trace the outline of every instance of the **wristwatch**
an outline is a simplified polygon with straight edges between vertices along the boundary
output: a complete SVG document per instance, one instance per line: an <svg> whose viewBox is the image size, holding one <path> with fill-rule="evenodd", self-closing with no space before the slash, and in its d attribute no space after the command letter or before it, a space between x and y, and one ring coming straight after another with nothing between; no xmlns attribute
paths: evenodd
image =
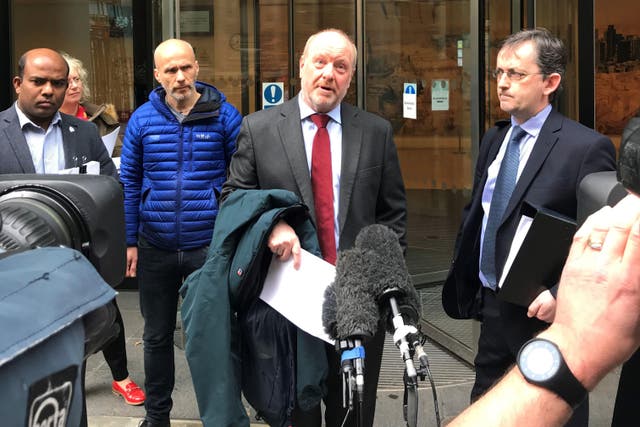
<svg viewBox="0 0 640 427"><path fill-rule="evenodd" d="M522 346L517 357L517 365L525 379L530 383L547 389L555 393L565 400L572 408L576 408L586 397L588 392L573 374L567 365L558 347L551 341L541 338L533 338Z"/></svg>

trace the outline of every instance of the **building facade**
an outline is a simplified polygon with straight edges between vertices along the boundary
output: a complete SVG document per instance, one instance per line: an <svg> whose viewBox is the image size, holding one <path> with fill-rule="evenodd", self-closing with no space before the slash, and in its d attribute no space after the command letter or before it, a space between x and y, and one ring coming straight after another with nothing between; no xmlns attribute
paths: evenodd
<svg viewBox="0 0 640 427"><path fill-rule="evenodd" d="M423 299L425 325L430 335L468 361L474 353L473 323L447 320L440 306L440 284L446 275L463 206L470 196L477 145L483 132L504 115L499 108L494 81L490 76L501 39L523 27L545 26L561 37L569 47L570 59L563 91L555 106L566 115L609 135L617 144L626 121L640 108L640 79L640 25L634 23L640 4L630 0L365 0L248 0L230 1L198 0L9 0L0 4L0 47L5 54L0 60L0 108L4 109L15 100L10 81L16 72L18 57L29 48L46 47L62 50L81 59L89 71L93 102L115 104L123 125L153 87L153 49L161 40L176 36L193 44L200 66L199 79L216 85L244 115L294 96L299 89L298 62L306 38L313 32L328 27L340 28L352 36L358 46L358 67L346 100L392 121L408 197L408 266Z"/></svg>

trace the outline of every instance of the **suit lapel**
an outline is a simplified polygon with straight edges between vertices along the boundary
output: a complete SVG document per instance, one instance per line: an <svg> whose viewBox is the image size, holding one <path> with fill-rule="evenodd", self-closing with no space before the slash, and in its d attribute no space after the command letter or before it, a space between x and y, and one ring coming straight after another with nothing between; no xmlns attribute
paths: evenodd
<svg viewBox="0 0 640 427"><path fill-rule="evenodd" d="M35 173L35 169L28 144L20 127L19 120L14 107L7 110L7 114L4 118L4 122L3 130L8 141L23 172L24 173Z"/></svg>
<svg viewBox="0 0 640 427"><path fill-rule="evenodd" d="M339 230L342 232L347 216L347 211L350 204L351 196L357 173L361 150L363 142L362 127L359 118L357 110L348 104L342 102L341 107L342 133L342 161L340 177L340 189L339 202L340 210L338 217Z"/></svg>
<svg viewBox="0 0 640 427"><path fill-rule="evenodd" d="M315 208L312 188L303 137L300 114L298 103L298 96L283 105L281 111L282 116L278 126L279 135L291 169L297 185L300 191L302 202L308 206L313 219L315 223Z"/></svg>
<svg viewBox="0 0 640 427"><path fill-rule="evenodd" d="M536 176L550 152L558 140L558 132L562 126L562 116L553 109L549 116L541 129L529 158L522 172L507 206L503 219L509 217L517 205L519 204L527 189Z"/></svg>
<svg viewBox="0 0 640 427"><path fill-rule="evenodd" d="M82 159L74 158L73 159L74 153L82 152L76 149L78 143L77 130L77 126L69 123L61 112L61 119L60 123L63 142L63 149L65 157L65 168L80 166L84 163Z"/></svg>

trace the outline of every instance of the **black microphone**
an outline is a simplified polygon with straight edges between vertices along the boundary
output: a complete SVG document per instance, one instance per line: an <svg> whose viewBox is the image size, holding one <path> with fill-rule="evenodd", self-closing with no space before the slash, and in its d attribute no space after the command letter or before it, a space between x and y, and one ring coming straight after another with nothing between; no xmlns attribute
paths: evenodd
<svg viewBox="0 0 640 427"><path fill-rule="evenodd" d="M624 132L621 141L622 141L619 152L617 170L617 179L626 189L636 194L640 194L640 139L637 128L630 132L626 128Z"/></svg>
<svg viewBox="0 0 640 427"><path fill-rule="evenodd" d="M363 228L356 237L355 247L365 253L369 266L369 275L373 294L378 303L381 315L385 322L386 328L393 336L394 342L399 349L404 362L407 375L414 384L417 382L417 372L412 360L413 343L409 341L410 337L417 335L418 331L414 325L418 324L420 316L420 303L406 266L402 250L396 233L388 227L380 224L374 224ZM405 317L410 324L404 324Z"/></svg>
<svg viewBox="0 0 640 427"><path fill-rule="evenodd" d="M325 333L333 340L337 340L337 331L336 314L337 310L336 293L333 284L331 284L325 289L322 310L322 322Z"/></svg>
<svg viewBox="0 0 640 427"><path fill-rule="evenodd" d="M378 308L369 280L369 263L366 255L363 251L356 249L349 249L338 253L334 283L325 290L325 299L323 304L322 317L324 329L330 337L336 340L336 350L341 353L341 363L343 379L343 402L345 407L353 408L352 386L354 385L360 402L364 399L364 362L365 358L363 341L375 335L378 326L379 316ZM355 378L352 376L355 370Z"/></svg>
<svg viewBox="0 0 640 427"><path fill-rule="evenodd" d="M393 324L393 315L390 304L386 304L390 297L394 297L399 311L407 322L415 325L419 324L421 310L419 298L413 284L407 268L397 234L387 226L379 224L373 224L363 228L356 237L355 247L366 252L369 273L369 281L374 298L378 301L382 319L384 320L387 331L392 334L396 329Z"/></svg>

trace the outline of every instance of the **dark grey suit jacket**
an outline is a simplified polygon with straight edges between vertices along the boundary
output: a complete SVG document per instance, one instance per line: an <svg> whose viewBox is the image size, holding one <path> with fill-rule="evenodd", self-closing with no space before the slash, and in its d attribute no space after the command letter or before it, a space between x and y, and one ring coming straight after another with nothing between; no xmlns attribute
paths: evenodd
<svg viewBox="0 0 640 427"><path fill-rule="evenodd" d="M376 223L385 225L396 231L402 246L406 248L406 197L391 126L389 122L376 115L361 110L343 102L341 106L342 130L342 162L340 182L340 210L338 217L340 232L339 248L344 249L352 247L358 232L365 226ZM237 149L230 166L230 175L222 190L222 199L235 189L284 189L296 193L310 209L311 217L315 222L315 208L311 182L304 144L298 101L297 97L278 106L257 112L245 117L236 143Z"/></svg>
<svg viewBox="0 0 640 427"><path fill-rule="evenodd" d="M101 175L109 175L118 179L117 170L106 149L100 137L96 126L92 123L61 113L61 126L65 157L65 168L80 166L89 161L97 161L101 164L100 171ZM35 173L35 169L29 148L19 123L15 105L13 105L0 113L0 174L11 174L22 173L31 174Z"/></svg>
<svg viewBox="0 0 640 427"><path fill-rule="evenodd" d="M576 218L578 188L581 181L586 175L594 172L615 170L615 148L608 138L552 110L544 124L529 158L521 174L507 207L497 234L496 243L496 271L499 277L502 270L520 219L521 208L524 200L534 206L547 208L571 218ZM494 160L509 128L509 122L499 122L496 127L489 130L481 141L476 167L471 202L464 208L462 222L456 241L453 259L442 293L443 306L448 315L455 318L471 318L479 315L481 283L479 277L479 267L481 228L484 214L481 203L483 190L487 179L488 168Z"/></svg>

